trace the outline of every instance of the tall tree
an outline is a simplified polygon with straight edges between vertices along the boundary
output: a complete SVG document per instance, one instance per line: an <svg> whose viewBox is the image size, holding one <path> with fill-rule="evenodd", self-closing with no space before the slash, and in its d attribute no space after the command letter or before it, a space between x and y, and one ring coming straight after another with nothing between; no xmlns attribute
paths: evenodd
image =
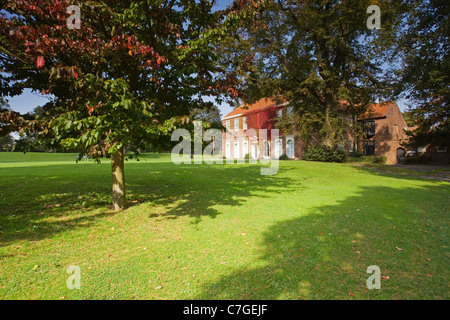
<svg viewBox="0 0 450 320"><path fill-rule="evenodd" d="M410 12L405 30L399 42L399 51L403 53L403 67L399 71L401 85L400 90L411 102L410 114L414 118L416 129L410 132L409 144L415 147L430 146L445 146L450 149L450 85L450 60L449 56L450 44L450 3L445 0L430 0L424 1L412 0L407 2L410 6Z"/></svg>
<svg viewBox="0 0 450 320"><path fill-rule="evenodd" d="M124 147L131 143L138 146L167 133L176 127L178 118L189 114L190 110L203 105L202 94L215 95L232 87L232 83L220 69L216 68L216 58L213 45L239 17L229 11L212 13L212 3L207 0L130 0L124 1L108 0L100 1L17 0L2 2L0 18L1 95L19 94L25 87L55 95L55 99L44 107L44 116L26 122L22 129L61 142L65 147L88 151L94 157L111 157L113 210L120 210L126 207L124 164ZM78 5L82 17L77 17L77 8L70 5Z"/></svg>
<svg viewBox="0 0 450 320"><path fill-rule="evenodd" d="M343 127L343 116L363 114L367 105L380 97L388 96L388 89L392 80L390 70L384 66L394 60L395 55L391 49L394 42L393 35L400 25L402 16L402 5L397 1L376 1L381 13L381 29L369 29L367 23L369 16L366 9L375 2L366 0L269 0L259 2L260 6L256 19L236 34L237 40L230 37L223 47L224 60L237 74L242 81L247 100L251 102L263 97L277 97L282 101L288 101L293 108L296 121L286 118L283 127L293 127L306 138L316 136L322 144L332 145L337 143Z"/></svg>

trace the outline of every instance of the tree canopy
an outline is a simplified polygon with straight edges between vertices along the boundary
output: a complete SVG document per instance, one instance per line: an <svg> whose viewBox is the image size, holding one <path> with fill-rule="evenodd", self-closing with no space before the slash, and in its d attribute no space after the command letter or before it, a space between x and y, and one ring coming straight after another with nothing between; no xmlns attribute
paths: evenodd
<svg viewBox="0 0 450 320"><path fill-rule="evenodd" d="M401 3L394 1L389 2L377 1L382 13L381 29L368 29L367 22L369 16L367 9L374 1L282 0L262 1L258 12L253 22L240 29L236 35L227 39L222 48L225 63L246 83L243 90L247 95L243 98L250 102L265 97L274 97L284 101L288 101L295 111L296 122L286 121L285 127L292 123L303 138L308 138L314 133L322 144L335 145L342 129L342 114L357 116L363 113L368 103L388 96L392 93L393 75L387 66L396 59L393 47L396 33L400 27L403 15Z"/></svg>
<svg viewBox="0 0 450 320"><path fill-rule="evenodd" d="M403 63L398 72L400 83L399 93L411 101L410 115L414 120L415 129L409 133L410 137L410 146L419 147L429 146L434 147L445 146L450 148L450 108L449 104L450 98L450 62L449 55L450 43L449 39L450 33L450 2L442 0L416 1L410 0L411 9L403 35L399 40L398 51L403 53Z"/></svg>
<svg viewBox="0 0 450 320"><path fill-rule="evenodd" d="M24 134L34 133L45 139L60 142L64 147L85 151L96 157L108 156L112 159L114 184L120 183L120 187L113 187L114 209L125 208L125 187L123 169L124 146L131 142L138 147L172 131L183 116L188 116L192 109L212 105L203 101L202 95L216 96L230 91L234 83L217 64L214 45L239 19L239 10L245 7L245 3L231 10L212 12L212 2L204 0L68 1L30 0L2 1L0 20L1 95L15 95L27 88L54 95L55 99L43 107L44 115L18 125ZM81 16L70 19L73 11L66 9L72 5L78 5ZM3 121L11 123L11 116L3 115ZM79 23L79 27L67 28L71 23Z"/></svg>

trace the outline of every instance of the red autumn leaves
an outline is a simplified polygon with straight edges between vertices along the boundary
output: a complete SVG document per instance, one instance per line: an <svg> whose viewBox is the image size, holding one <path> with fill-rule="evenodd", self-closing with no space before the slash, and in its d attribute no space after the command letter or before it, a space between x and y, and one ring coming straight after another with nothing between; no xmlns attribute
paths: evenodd
<svg viewBox="0 0 450 320"><path fill-rule="evenodd" d="M36 61L36 66L38 69L43 67L45 65L45 61L43 56L39 56Z"/></svg>

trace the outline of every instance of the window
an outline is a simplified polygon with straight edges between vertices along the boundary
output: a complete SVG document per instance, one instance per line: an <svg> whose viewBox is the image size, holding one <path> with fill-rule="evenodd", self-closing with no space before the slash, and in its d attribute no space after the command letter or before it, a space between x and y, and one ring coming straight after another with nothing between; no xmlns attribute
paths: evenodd
<svg viewBox="0 0 450 320"><path fill-rule="evenodd" d="M243 117L243 130L247 130L247 118L245 117Z"/></svg>
<svg viewBox="0 0 450 320"><path fill-rule="evenodd" d="M282 118L282 108L281 108L277 110L277 114L278 118Z"/></svg>
<svg viewBox="0 0 450 320"><path fill-rule="evenodd" d="M352 127L354 122L353 116L349 116L348 120L349 126L350 127Z"/></svg>
<svg viewBox="0 0 450 320"><path fill-rule="evenodd" d="M375 121L373 120L369 120L364 122L364 132L366 136L370 137L375 135Z"/></svg>
<svg viewBox="0 0 450 320"><path fill-rule="evenodd" d="M234 130L237 131L239 130L239 118L235 118L234 123Z"/></svg>
<svg viewBox="0 0 450 320"><path fill-rule="evenodd" d="M287 137L286 144L286 155L290 158L294 158L294 139L291 135L291 137Z"/></svg>
<svg viewBox="0 0 450 320"><path fill-rule="evenodd" d="M294 109L292 106L287 108L287 113L289 120L287 120L291 123L294 122Z"/></svg>
<svg viewBox="0 0 450 320"><path fill-rule="evenodd" d="M439 146L441 147L437 147L436 150L438 152L443 153L447 152L447 150L445 146Z"/></svg>
<svg viewBox="0 0 450 320"><path fill-rule="evenodd" d="M225 146L225 156L226 158L230 158L231 156L230 144L228 141Z"/></svg>
<svg viewBox="0 0 450 320"><path fill-rule="evenodd" d="M239 150L239 143L240 142L236 141L234 143L234 158L239 158L240 153Z"/></svg>
<svg viewBox="0 0 450 320"><path fill-rule="evenodd" d="M264 141L264 157L269 158L270 156L270 143L268 141Z"/></svg>
<svg viewBox="0 0 450 320"><path fill-rule="evenodd" d="M418 147L417 152L420 153L425 153L426 151L426 147Z"/></svg>
<svg viewBox="0 0 450 320"><path fill-rule="evenodd" d="M375 141L371 140L373 141L365 141L363 142L363 146L364 154L367 155L375 155Z"/></svg>
<svg viewBox="0 0 450 320"><path fill-rule="evenodd" d="M353 152L353 140L349 139L348 142L348 150L350 153Z"/></svg>
<svg viewBox="0 0 450 320"><path fill-rule="evenodd" d="M248 141L247 139L243 141L243 154L244 158L246 154L247 155L249 151L248 150Z"/></svg>
<svg viewBox="0 0 450 320"><path fill-rule="evenodd" d="M228 132L230 129L230 120L226 120L226 128Z"/></svg>
<svg viewBox="0 0 450 320"><path fill-rule="evenodd" d="M281 157L282 153L282 139L276 139L275 144L275 155L276 159L279 159Z"/></svg>

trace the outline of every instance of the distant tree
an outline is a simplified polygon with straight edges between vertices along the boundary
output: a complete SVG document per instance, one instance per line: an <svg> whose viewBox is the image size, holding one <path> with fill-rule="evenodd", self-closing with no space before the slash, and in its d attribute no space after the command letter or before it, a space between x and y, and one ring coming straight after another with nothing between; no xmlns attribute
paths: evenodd
<svg viewBox="0 0 450 320"><path fill-rule="evenodd" d="M399 74L401 86L399 90L403 92L404 96L411 101L410 115L414 118L414 125L418 127L414 131L408 132L410 145L415 147L426 146L445 146L450 147L450 124L449 120L450 114L450 60L449 56L450 42L450 2L446 0L410 0L411 7L403 37L399 39L399 52L403 52L403 62Z"/></svg>
<svg viewBox="0 0 450 320"><path fill-rule="evenodd" d="M11 151L14 145L14 138L9 134L6 135L1 137L0 138L0 151Z"/></svg>

